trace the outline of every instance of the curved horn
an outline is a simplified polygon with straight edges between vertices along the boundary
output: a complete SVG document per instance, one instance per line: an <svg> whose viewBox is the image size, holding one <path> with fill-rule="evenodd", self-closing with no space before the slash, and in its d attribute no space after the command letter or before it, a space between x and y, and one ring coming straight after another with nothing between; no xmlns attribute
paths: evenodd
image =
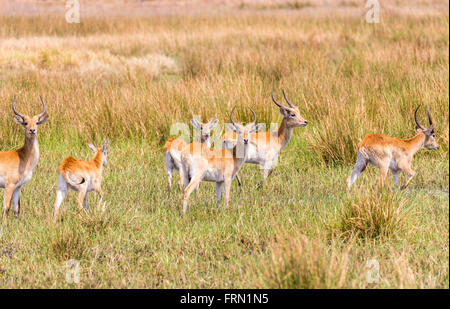
<svg viewBox="0 0 450 309"><path fill-rule="evenodd" d="M429 106L428 107L428 117L430 126L434 125L433 124L433 122L430 111Z"/></svg>
<svg viewBox="0 0 450 309"><path fill-rule="evenodd" d="M272 99L273 101L278 107L283 108L285 108L275 100L273 90L272 92Z"/></svg>
<svg viewBox="0 0 450 309"><path fill-rule="evenodd" d="M282 90L283 95L285 100L290 107L292 108L295 106L291 104L287 98L285 94L284 90Z"/></svg>
<svg viewBox="0 0 450 309"><path fill-rule="evenodd" d="M15 94L13 97L12 107L14 114L22 118L23 121L24 119L24 115L21 114L16 111L15 106Z"/></svg>
<svg viewBox="0 0 450 309"><path fill-rule="evenodd" d="M423 130L426 130L419 122L417 118L417 112L420 107L420 104L416 109L414 113L414 117L417 127Z"/></svg>
<svg viewBox="0 0 450 309"><path fill-rule="evenodd" d="M233 119L233 113L236 107L237 106L234 106L230 114L230 120L233 125L236 126L236 125Z"/></svg>
<svg viewBox="0 0 450 309"><path fill-rule="evenodd" d="M41 117L45 115L46 113L46 106L44 101L41 95L40 98L40 99L42 103L43 107L43 112L38 115L38 117Z"/></svg>
<svg viewBox="0 0 450 309"><path fill-rule="evenodd" d="M254 117L252 124L253 125L257 124L256 123L256 118L257 120L256 115L256 114L250 106L249 108L251 111L253 115L253 119Z"/></svg>

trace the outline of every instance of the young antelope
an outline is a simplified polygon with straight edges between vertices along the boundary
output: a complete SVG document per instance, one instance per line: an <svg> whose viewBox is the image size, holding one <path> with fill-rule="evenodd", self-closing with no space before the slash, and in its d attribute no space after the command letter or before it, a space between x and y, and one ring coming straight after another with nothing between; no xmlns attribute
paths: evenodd
<svg viewBox="0 0 450 309"><path fill-rule="evenodd" d="M254 117L253 122L244 126L234 122L233 117L234 107L230 115L230 120L232 124L227 124L228 128L237 133L237 141L234 147L230 149L225 148L217 149L211 149L198 143L189 144L183 151L182 156L182 167L185 179L185 183L186 187L184 191L183 206L183 216L188 210L188 199L193 190L198 186L201 181L216 182L216 194L217 206L220 202L223 186L225 186L225 192L226 204L228 207L230 196L231 184L232 180L246 160L249 146L249 134L257 130L259 127L256 123L256 113L250 108Z"/></svg>
<svg viewBox="0 0 450 309"><path fill-rule="evenodd" d="M107 167L107 160L109 139L107 139L102 148L96 148L93 144L88 144L89 148L93 151L95 155L92 161L84 161L69 157L65 159L58 169L59 173L58 178L57 196L54 206L54 220L57 220L60 206L66 195L68 188L78 192L78 203L77 205L80 212L87 212L88 206L87 193L94 190L100 197L97 208L100 209L104 194L101 188L103 167Z"/></svg>
<svg viewBox="0 0 450 309"><path fill-rule="evenodd" d="M165 144L163 148L166 171L168 179L167 183L168 185L168 189L170 190L172 185L171 178L174 170L179 172L180 175L179 184L180 191L181 190L184 178L183 173L181 166L181 153L185 146L186 147L187 143L180 138L170 138ZM209 122L205 123L200 122L195 118L191 120L192 126L198 130L200 134L200 142L210 148L210 140L211 130L218 124L218 119L213 120L212 117Z"/></svg>

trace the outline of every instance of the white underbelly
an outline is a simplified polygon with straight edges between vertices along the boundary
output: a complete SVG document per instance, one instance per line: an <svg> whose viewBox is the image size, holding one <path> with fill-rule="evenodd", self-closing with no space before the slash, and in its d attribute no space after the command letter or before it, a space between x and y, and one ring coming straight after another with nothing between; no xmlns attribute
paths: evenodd
<svg viewBox="0 0 450 309"><path fill-rule="evenodd" d="M256 148L251 146L248 150L247 157L245 162L247 163L254 164L259 164L264 161L265 161L265 153L258 152Z"/></svg>
<svg viewBox="0 0 450 309"><path fill-rule="evenodd" d="M87 189L87 192L90 192L94 190L94 187L92 182L90 181L89 181Z"/></svg>
<svg viewBox="0 0 450 309"><path fill-rule="evenodd" d="M389 168L390 169L395 171L399 170L398 166L396 161L392 158L390 161Z"/></svg>
<svg viewBox="0 0 450 309"><path fill-rule="evenodd" d="M208 169L205 174L202 180L204 181L215 182L223 182L224 180L223 174L216 170L212 169Z"/></svg>
<svg viewBox="0 0 450 309"><path fill-rule="evenodd" d="M17 184L17 187L21 187L22 186L29 182L32 178L32 172L30 172L24 176Z"/></svg>

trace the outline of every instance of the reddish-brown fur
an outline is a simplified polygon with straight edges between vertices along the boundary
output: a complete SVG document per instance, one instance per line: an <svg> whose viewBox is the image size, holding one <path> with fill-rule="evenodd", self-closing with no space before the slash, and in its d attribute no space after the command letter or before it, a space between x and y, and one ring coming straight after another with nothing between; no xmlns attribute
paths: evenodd
<svg viewBox="0 0 450 309"><path fill-rule="evenodd" d="M17 217L20 211L20 190L22 186L31 180L33 170L39 159L39 148L37 134L37 129L39 125L44 123L48 120L44 100L40 98L43 105L43 113L32 117L18 113L15 109L14 100L13 101L13 110L15 114L14 119L16 123L22 125L25 131L25 139L24 146L19 149L4 152L0 152L0 188L5 188L4 206L5 220L7 216L10 208L13 205L13 211Z"/></svg>
<svg viewBox="0 0 450 309"><path fill-rule="evenodd" d="M262 185L267 177L271 174L280 153L288 144L292 135L294 127L307 126L307 120L302 117L299 108L290 103L283 90L283 95L286 102L290 106L283 106L278 103L272 95L272 100L279 108L283 119L277 132L272 132L254 133L250 135L250 145L249 154L246 163L255 164L259 164L261 168L263 178L259 185ZM233 132L226 132L223 137L224 143L230 143L234 144L236 140L236 134ZM239 184L242 184L238 175L235 176Z"/></svg>
<svg viewBox="0 0 450 309"><path fill-rule="evenodd" d="M106 162L108 142L108 139L102 148L96 148L92 145L88 145L95 153L93 160L89 161L78 160L72 157L67 157L58 168L59 175L64 177L65 182L58 178L58 183L57 198L54 205L54 219L57 220L60 205L65 196L68 188L72 189L79 192L78 201L77 205L80 211L83 211L83 204L85 201L86 194L90 191L95 191L100 197L98 205L99 210L104 194L101 187L103 167L106 166ZM69 185L68 187L65 183Z"/></svg>
<svg viewBox="0 0 450 309"><path fill-rule="evenodd" d="M421 126L416 117L418 107L415 112L415 117L417 125L417 133L414 137L406 139L393 138L380 134L369 134L357 145L357 162L353 171L347 180L347 185L348 189L365 169L368 163L370 163L379 168L379 183L381 187L384 185L384 180L388 171L391 170L395 183L398 184L398 172L402 171L409 175L409 178L402 188L406 188L416 173L411 167L411 163L414 155L422 148L438 150L439 146L436 141L431 116L429 113L430 126L428 129Z"/></svg>
<svg viewBox="0 0 450 309"><path fill-rule="evenodd" d="M231 182L241 167L244 162L248 152L248 146L250 134L258 129L258 125L256 125L256 114L252 111L254 118L253 122L244 126L240 124L234 123L232 116L235 108L234 107L229 117L232 123L227 126L238 134L236 144L232 149L223 148L219 149L212 149L200 143L192 143L185 147L182 153L182 167L185 180L185 188L183 198L183 215L188 211L188 199L193 190L198 186L201 181L216 182L216 193L217 205L221 199L222 187L225 186L225 194L226 204L228 207L230 196Z"/></svg>
<svg viewBox="0 0 450 309"><path fill-rule="evenodd" d="M186 147L187 143L180 138L176 138L172 137L164 144L163 151L166 168L166 171L168 179L167 182L169 191L170 191L172 184L171 180L173 171L178 171L180 175L179 183L179 187L181 190L184 177L183 172L181 166L181 153L185 146ZM200 139L201 143L209 146L209 141L211 131L217 124L219 120L211 118L207 123L203 123L194 118L191 121L192 126L197 129L200 135Z"/></svg>

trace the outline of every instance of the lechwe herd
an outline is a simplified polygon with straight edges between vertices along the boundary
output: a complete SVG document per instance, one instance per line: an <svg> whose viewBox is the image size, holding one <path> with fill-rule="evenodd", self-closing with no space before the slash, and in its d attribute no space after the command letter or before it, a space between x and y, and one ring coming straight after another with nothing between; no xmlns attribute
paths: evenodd
<svg viewBox="0 0 450 309"><path fill-rule="evenodd" d="M234 107L230 114L231 124L226 124L230 131L223 135L222 147L218 149L209 148L211 132L218 123L217 119L202 123L194 119L190 123L200 132L200 141L189 144L178 138L170 138L164 146L164 159L166 167L168 188L171 188L173 170L180 172L179 187L184 181L183 207L182 214L186 214L190 194L203 181L216 183L216 200L219 205L223 188L225 188L226 206L230 201L231 182L235 177L240 184L238 173L244 163L259 164L262 171L262 184L272 172L279 155L289 142L295 127L305 127L308 123L301 115L299 109L289 101L283 90L283 96L288 106L279 104L272 93L272 100L279 109L283 118L277 132L255 132L261 129L261 125L256 124L256 113L251 109L253 121L245 126L233 120ZM429 128L423 127L417 119L418 106L414 113L417 134L409 139L398 139L379 134L369 134L359 143L357 151L357 160L354 170L346 182L349 189L370 162L380 169L379 182L382 187L387 173L391 169L395 184L398 184L398 173L403 170L410 177L402 188L406 188L416 173L411 169L412 156L422 148L438 150L431 113L428 108ZM44 101L41 96L43 111L32 118L16 111L14 97L12 104L15 122L25 129L25 141L24 146L16 150L0 152L0 188L5 188L3 217L5 221L12 205L16 218L20 211L20 188L30 181L39 158L39 147L37 135L37 127L49 119ZM81 161L68 156L60 166L56 200L54 206L54 218L57 219L59 208L68 190L72 189L79 192L78 207L81 213L85 213L88 207L87 192L96 191L100 197L98 207L100 208L103 197L101 186L103 168L107 163L108 139L100 149L88 144L95 155L92 161Z"/></svg>

